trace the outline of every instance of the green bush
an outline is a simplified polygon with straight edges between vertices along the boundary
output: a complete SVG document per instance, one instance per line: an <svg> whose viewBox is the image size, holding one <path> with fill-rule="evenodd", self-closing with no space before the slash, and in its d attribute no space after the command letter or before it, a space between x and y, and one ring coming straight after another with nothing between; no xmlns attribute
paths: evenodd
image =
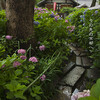
<svg viewBox="0 0 100 100"><path fill-rule="evenodd" d="M67 13L67 15L77 10L77 8L68 7L64 7L59 11L62 13Z"/></svg>
<svg viewBox="0 0 100 100"><path fill-rule="evenodd" d="M100 60L100 53L99 55L100 50L99 46L100 42L100 38L99 33L100 35L100 30L99 26L100 27L99 23L100 21L99 16L100 18L100 10L93 10L83 9L79 9L79 10L74 12L67 17L67 19L72 23L70 24L75 25L75 29L74 33L75 32L73 37L71 39L73 40L71 41L75 43L79 46L83 48L88 51L89 54L92 59L93 57L94 62L94 66L97 67L99 67L100 63L99 58Z"/></svg>
<svg viewBox="0 0 100 100"><path fill-rule="evenodd" d="M67 40L65 39L67 39L69 34L68 31L67 26L70 26L69 22L65 22L65 20L63 18L59 17L59 16L56 12L48 11L47 9L35 8L36 9L35 11L34 20L39 23L38 25L34 25L36 37L38 39L36 40L40 42L39 46L40 45L45 45L46 47L46 53L50 55L52 55L54 52L55 51L60 48L65 51L67 52L68 51L68 47L65 44L66 41L67 43L71 41ZM61 52L64 53L66 52ZM65 53L64 55L66 55Z"/></svg>
<svg viewBox="0 0 100 100"><path fill-rule="evenodd" d="M71 29L71 25L66 21L58 16L56 13L56 12L49 11L46 9L35 8L34 23L34 29L36 36L37 41L36 48L31 48L31 45L24 56L27 56L27 59L23 60L19 57L23 55L21 55L16 53L17 51L18 50L14 51L12 48L17 45L19 50L21 48L20 45L19 41L15 41L17 40L12 37L12 39L11 40L7 40L3 35L0 39L0 53L2 57L1 61L0 62L0 87L0 99L3 100L9 99L14 100L23 100L21 99L28 100L26 99L30 100L34 99L35 100L48 100L53 98L55 91L55 87L54 83L57 76L57 74L61 74L61 67L64 65L62 64L63 60L69 59L67 57L69 53L69 49L67 45L65 43L71 42L68 40L66 40L69 35L69 33L68 33ZM29 62L29 58L32 56L37 57L38 61L38 62L35 63ZM14 62L16 61L20 63L17 67L14 67ZM44 81L43 81L40 79L42 75L46 75L46 77ZM2 13L1 15L5 20L5 13ZM34 50L34 55L31 55L31 50ZM68 28L67 30L67 26L70 26L69 30ZM41 45L44 48L40 49ZM6 25L7 24L4 24L4 28ZM2 31L5 33L5 30ZM50 87L52 88L48 88L48 86ZM2 55L5 54L6 56ZM12 53L15 52L14 54Z"/></svg>

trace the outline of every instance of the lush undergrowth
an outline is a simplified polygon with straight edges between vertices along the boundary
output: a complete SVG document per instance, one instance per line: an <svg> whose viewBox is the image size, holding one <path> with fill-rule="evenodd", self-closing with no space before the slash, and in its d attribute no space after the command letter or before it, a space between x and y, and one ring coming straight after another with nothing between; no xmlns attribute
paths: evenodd
<svg viewBox="0 0 100 100"><path fill-rule="evenodd" d="M47 9L35 8L34 22L34 28L35 34L37 41L36 47L32 49L30 44L28 51L20 47L20 42L8 34L9 35L5 35L6 33L6 20L5 15L6 17L5 11L0 11L0 15L1 21L0 20L1 27L0 25L1 30L0 39L0 78L0 99L3 100L11 99L12 100L22 100L20 99L30 100L34 99L35 100L50 100L54 96L56 83L56 77L58 77L61 73L61 69L63 66L63 61L68 59L69 49L67 45L70 41L66 38L69 38L69 33L73 32L75 27L70 25L68 21L61 18L57 13L52 11L48 11ZM34 50L34 55L31 54L31 50ZM14 49L17 48L16 50ZM11 53L14 52L16 53Z"/></svg>
<svg viewBox="0 0 100 100"><path fill-rule="evenodd" d="M12 100L33 100L31 99L38 100L51 100L54 95L56 91L56 85L57 77L60 76L62 67L63 67L63 61L64 61L68 59L69 49L67 44L73 42L77 44L77 46L81 47L88 51L89 56L93 59L95 67L99 67L100 63L99 61L100 57L100 30L99 26L100 18L99 20L100 15L100 11L98 10L91 10L82 9L78 10L71 14L65 19L63 19L55 12L40 8L35 8L34 21L34 29L37 42L35 48L30 47L32 44L30 45L28 50L26 50L20 47L20 42L8 34L7 36L6 33L6 17L5 11L0 11L0 33L1 31L0 38L0 90L0 99L3 100L11 99ZM30 50L34 50L34 54L32 55ZM91 91L97 91L94 87ZM14 51L13 51L13 47L18 48ZM91 92L94 97L95 99L95 93ZM12 53L12 51L15 52L16 53ZM96 83L99 84L99 81ZM89 99L85 99L83 100L87 100Z"/></svg>

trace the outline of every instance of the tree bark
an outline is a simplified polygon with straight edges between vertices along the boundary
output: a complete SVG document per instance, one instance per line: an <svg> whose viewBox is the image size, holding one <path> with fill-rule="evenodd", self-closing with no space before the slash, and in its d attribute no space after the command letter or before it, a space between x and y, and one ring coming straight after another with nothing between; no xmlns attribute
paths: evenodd
<svg viewBox="0 0 100 100"><path fill-rule="evenodd" d="M96 0L92 0L91 8L92 7L96 5Z"/></svg>
<svg viewBox="0 0 100 100"><path fill-rule="evenodd" d="M6 5L5 0L0 0L0 3L1 9L5 9Z"/></svg>
<svg viewBox="0 0 100 100"><path fill-rule="evenodd" d="M35 47L34 43L35 45L35 37L33 29L33 24L34 8L34 3L36 3L32 0L6 0L6 16L8 21L7 22L7 34L11 35L19 40L19 41L22 40L26 41L27 39L27 43L21 43L21 48L26 49L28 48L31 43L33 47L34 45Z"/></svg>

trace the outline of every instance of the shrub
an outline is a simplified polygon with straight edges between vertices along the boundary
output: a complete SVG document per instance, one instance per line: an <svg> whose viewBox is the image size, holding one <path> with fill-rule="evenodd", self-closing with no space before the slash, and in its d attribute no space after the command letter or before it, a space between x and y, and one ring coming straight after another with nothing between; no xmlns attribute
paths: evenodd
<svg viewBox="0 0 100 100"><path fill-rule="evenodd" d="M34 23L35 32L37 41L36 48L32 48L31 49L31 45L28 50L23 50L22 48L20 49L19 41L15 41L17 40L12 37L14 36L5 36L5 35L0 38L0 46L3 51L0 51L1 53L6 55L7 56L2 55L1 54L2 58L0 62L0 88L0 99L5 100L5 99L9 99L13 100L16 99L18 100L23 99L27 100L27 98L30 100L34 99L35 100L48 100L52 98L55 92L55 87L54 82L58 72L61 73L61 69L63 60L67 59L67 57L69 53L69 49L67 45L65 45L66 41L67 43L70 41L66 40L66 39L69 33L68 33L70 30L73 31L73 27L71 27L67 20L65 23L65 20L59 17L55 12L49 11L45 9L36 8L35 10ZM13 47L17 48L16 47L17 44L18 46L18 52L13 50ZM31 55L31 50L32 50L34 49L34 55ZM48 86L53 87L48 89ZM67 26L70 26L68 29ZM5 23L4 26L6 26ZM14 54L12 53L15 52ZM29 53L29 57L28 55Z"/></svg>
<svg viewBox="0 0 100 100"><path fill-rule="evenodd" d="M100 40L99 42L100 38L99 36L100 30L99 26L100 27L99 23L100 19L99 20L100 14L100 10L94 10L82 9L78 9L80 10L76 11L68 16L67 18L71 23L71 24L76 26L74 27L76 27L74 32L75 32L73 37L71 37L72 41L72 42L77 43L78 46L82 47L86 50L87 50L89 54L94 61L94 65L95 67L99 67L100 63L99 64L100 60L99 62L100 56L99 52L100 50L99 46Z"/></svg>
<svg viewBox="0 0 100 100"><path fill-rule="evenodd" d="M77 8L68 7L64 7L59 11L62 13L67 13L67 15L68 15L73 12L77 10Z"/></svg>
<svg viewBox="0 0 100 100"><path fill-rule="evenodd" d="M0 12L0 36L7 34L6 33L6 25L5 25L7 21L5 15L6 17L5 11L3 10L1 11Z"/></svg>

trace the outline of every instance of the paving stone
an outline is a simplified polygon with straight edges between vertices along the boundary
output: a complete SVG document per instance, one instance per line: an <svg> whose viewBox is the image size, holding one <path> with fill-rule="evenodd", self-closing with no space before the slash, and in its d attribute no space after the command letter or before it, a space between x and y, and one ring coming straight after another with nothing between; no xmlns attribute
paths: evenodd
<svg viewBox="0 0 100 100"><path fill-rule="evenodd" d="M68 86L60 86L59 94L58 94L54 100L70 100L71 95L72 91L72 88Z"/></svg>
<svg viewBox="0 0 100 100"><path fill-rule="evenodd" d="M86 53L85 52L81 52L79 56L86 56Z"/></svg>
<svg viewBox="0 0 100 100"><path fill-rule="evenodd" d="M73 51L76 55L77 56L81 54L81 51L77 50L76 50L74 51Z"/></svg>
<svg viewBox="0 0 100 100"><path fill-rule="evenodd" d="M76 48L69 44L69 48L73 51L77 49Z"/></svg>
<svg viewBox="0 0 100 100"><path fill-rule="evenodd" d="M81 67L82 63L81 57L76 57L76 65L80 65Z"/></svg>
<svg viewBox="0 0 100 100"><path fill-rule="evenodd" d="M82 52L84 52L84 49L82 48L78 48L76 49Z"/></svg>
<svg viewBox="0 0 100 100"><path fill-rule="evenodd" d="M90 79L97 80L99 77L100 79L100 70L96 68L91 68L93 69L87 69L86 73L86 77Z"/></svg>
<svg viewBox="0 0 100 100"><path fill-rule="evenodd" d="M82 62L83 66L87 67L88 68L87 66L91 66L93 64L91 64L89 59L87 58L89 57L82 57Z"/></svg>
<svg viewBox="0 0 100 100"><path fill-rule="evenodd" d="M66 65L63 71L64 74L69 72L70 70L74 68L75 63L73 62L71 62L67 65Z"/></svg>
<svg viewBox="0 0 100 100"><path fill-rule="evenodd" d="M76 66L76 67L65 76L63 80L67 85L74 86L75 84L79 79L84 72L86 70L84 68Z"/></svg>

